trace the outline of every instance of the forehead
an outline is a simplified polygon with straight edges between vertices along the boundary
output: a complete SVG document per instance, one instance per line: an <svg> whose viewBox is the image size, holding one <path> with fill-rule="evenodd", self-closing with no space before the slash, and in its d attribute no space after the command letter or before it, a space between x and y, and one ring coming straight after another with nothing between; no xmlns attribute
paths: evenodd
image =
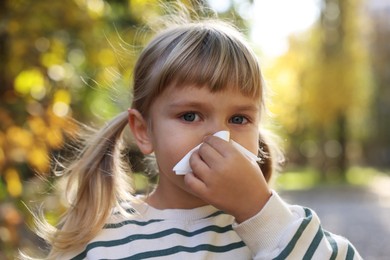
<svg viewBox="0 0 390 260"><path fill-rule="evenodd" d="M228 105L232 106L251 107L255 110L260 109L260 102L259 98L248 95L243 94L238 88L231 87L227 87L221 90L217 91L212 91L206 86L200 87L198 86L189 85L180 87L170 86L164 90L159 97L157 97L154 103L160 105L173 106L185 106L194 105L192 106L201 105L212 105L216 106L221 105L227 106Z"/></svg>

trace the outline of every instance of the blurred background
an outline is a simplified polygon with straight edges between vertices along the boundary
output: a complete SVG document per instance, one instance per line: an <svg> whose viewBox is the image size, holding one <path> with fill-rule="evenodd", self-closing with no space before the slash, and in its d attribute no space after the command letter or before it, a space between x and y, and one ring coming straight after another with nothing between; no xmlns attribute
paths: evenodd
<svg viewBox="0 0 390 260"><path fill-rule="evenodd" d="M269 90L269 118L266 126L278 134L287 159L285 167L275 182L275 188L290 202L308 206L316 210L327 230L347 236L366 259L388 259L390 255L388 244L390 233L390 0L202 0L198 1L182 0L183 4L196 9L202 6L211 7L221 18L231 20L245 33L259 57ZM1 0L0 5L0 259L13 259L18 249L40 251L45 246L30 229L33 225L32 217L26 205L33 208L43 202L49 222L56 223L63 205L60 197L53 192L56 182L51 172L54 159L69 151L64 144L79 132L80 127L74 120L96 127L129 106L132 71L136 59L142 47L152 35L152 31L146 24L165 14L169 9L163 10L156 0L66 0L60 1L38 0ZM136 179L137 190L144 189L146 176L138 175Z"/></svg>

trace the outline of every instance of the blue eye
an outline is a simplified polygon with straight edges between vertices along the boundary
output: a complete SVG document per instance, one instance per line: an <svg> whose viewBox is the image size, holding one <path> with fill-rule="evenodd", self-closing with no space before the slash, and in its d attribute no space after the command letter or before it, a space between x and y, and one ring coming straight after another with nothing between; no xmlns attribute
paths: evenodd
<svg viewBox="0 0 390 260"><path fill-rule="evenodd" d="M197 118L198 117L196 113L192 112L190 112L183 114L181 117L184 121L191 122L195 121Z"/></svg>
<svg viewBox="0 0 390 260"><path fill-rule="evenodd" d="M248 119L243 116L234 116L230 119L230 123L237 124L244 124L248 122Z"/></svg>

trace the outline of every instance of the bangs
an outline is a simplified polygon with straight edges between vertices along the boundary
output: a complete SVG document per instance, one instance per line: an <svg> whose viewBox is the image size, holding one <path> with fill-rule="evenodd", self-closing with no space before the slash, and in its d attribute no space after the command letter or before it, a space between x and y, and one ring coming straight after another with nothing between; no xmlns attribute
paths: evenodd
<svg viewBox="0 0 390 260"><path fill-rule="evenodd" d="M223 90L227 88L236 88L246 96L251 96L255 98L261 98L262 95L261 76L258 62L255 56L245 44L240 35L225 26L220 28L196 25L199 26L185 31L172 43L172 47L167 49L167 54L166 61L161 68L160 88L164 89L167 86L174 85L178 87L191 85L202 87L208 87L211 92L215 92Z"/></svg>

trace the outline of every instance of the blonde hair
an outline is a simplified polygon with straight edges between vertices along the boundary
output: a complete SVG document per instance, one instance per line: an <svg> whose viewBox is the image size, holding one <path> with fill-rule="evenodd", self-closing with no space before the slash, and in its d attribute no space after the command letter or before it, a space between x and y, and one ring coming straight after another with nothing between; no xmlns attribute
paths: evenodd
<svg viewBox="0 0 390 260"><path fill-rule="evenodd" d="M238 88L243 94L256 98L263 104L264 86L259 64L257 58L240 33L232 26L224 22L213 20L174 25L161 32L145 47L136 64L134 74L132 107L138 110L143 116L147 117L149 108L152 103L164 90L168 86L173 85L177 87L192 85L200 87L206 87L213 92L220 91L228 87ZM130 186L129 169L124 170L121 153L123 131L127 124L127 112L123 112L109 122L88 141L78 157L66 170L65 174L68 176L67 189L75 192L71 205L60 222L57 228L48 227L46 223L40 221L40 227L43 232L42 236L48 241L52 248L49 258L54 258L64 252L71 251L87 244L103 227L114 206L121 209L120 202L132 199ZM267 182L270 178L274 167L271 150L264 135L260 135L261 154L263 161L260 165Z"/></svg>

